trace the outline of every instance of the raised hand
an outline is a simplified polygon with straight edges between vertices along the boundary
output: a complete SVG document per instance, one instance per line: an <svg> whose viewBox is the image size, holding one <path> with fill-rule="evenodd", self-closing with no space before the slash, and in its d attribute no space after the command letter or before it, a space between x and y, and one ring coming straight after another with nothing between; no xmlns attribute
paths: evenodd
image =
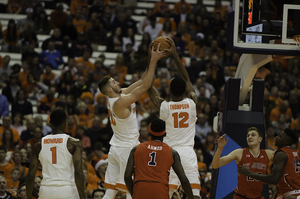
<svg viewBox="0 0 300 199"><path fill-rule="evenodd" d="M218 143L218 147L220 148L224 148L228 141L228 137L225 141L225 135L227 134L222 135L220 138L219 136Z"/></svg>
<svg viewBox="0 0 300 199"><path fill-rule="evenodd" d="M156 62L162 58L167 56L168 53L165 51L161 51L159 50L160 48L161 43L159 43L156 49L157 50L154 50L154 46L152 46L151 55L151 60L156 61Z"/></svg>
<svg viewBox="0 0 300 199"><path fill-rule="evenodd" d="M165 49L164 51L168 52L169 53L174 56L177 55L177 51L176 46L174 42L171 38L167 37L165 40L170 44L170 49Z"/></svg>

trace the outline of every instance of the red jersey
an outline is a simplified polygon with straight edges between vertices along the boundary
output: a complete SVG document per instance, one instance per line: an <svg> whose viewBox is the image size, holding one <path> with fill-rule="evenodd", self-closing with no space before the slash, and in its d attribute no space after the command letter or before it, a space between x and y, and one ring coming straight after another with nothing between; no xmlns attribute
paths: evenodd
<svg viewBox="0 0 300 199"><path fill-rule="evenodd" d="M277 185L278 185L280 192L283 195L288 192L296 190L300 190L300 174L299 170L300 170L299 156L297 152L289 147L284 147L275 152L281 151L285 152L287 154L288 158L287 162L284 168L283 172L279 181ZM300 195L299 192L298 195Z"/></svg>
<svg viewBox="0 0 300 199"><path fill-rule="evenodd" d="M249 148L243 148L243 152L241 160L238 166L246 166L250 171L261 174L266 174L267 172L268 167L269 159L264 149L261 149L259 154L255 157L253 156L249 150ZM240 175L238 175L238 180L237 187L235 190L236 193L243 196L250 198L259 198L261 197L261 193L263 189L263 182L254 179L248 176Z"/></svg>
<svg viewBox="0 0 300 199"><path fill-rule="evenodd" d="M134 175L134 184L140 181L147 182L155 182L162 183L168 186L169 182L169 172L172 165L174 161L173 159L172 148L166 144L162 142L156 141L150 140L152 141L147 141L139 144L134 153L134 160L135 164Z"/></svg>

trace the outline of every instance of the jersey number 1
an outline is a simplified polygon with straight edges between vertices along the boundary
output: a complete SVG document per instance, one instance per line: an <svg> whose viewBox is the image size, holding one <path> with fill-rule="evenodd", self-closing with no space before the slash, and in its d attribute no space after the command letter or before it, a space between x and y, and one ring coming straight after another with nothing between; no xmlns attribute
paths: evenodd
<svg viewBox="0 0 300 199"><path fill-rule="evenodd" d="M148 163L149 166L156 166L155 158L156 156L156 152L153 152L148 155L152 158L151 159Z"/></svg>
<svg viewBox="0 0 300 199"><path fill-rule="evenodd" d="M51 153L52 151L52 164L56 164L57 162L57 149L56 151L57 148L56 147L52 147L53 148L50 148Z"/></svg>
<svg viewBox="0 0 300 199"><path fill-rule="evenodd" d="M187 112L183 112L179 113L179 114L175 112L175 113L172 114L172 115L174 119L174 128L186 128L188 127L188 123L185 123L185 121L189 119L189 114ZM179 119L177 118L183 118L178 122Z"/></svg>

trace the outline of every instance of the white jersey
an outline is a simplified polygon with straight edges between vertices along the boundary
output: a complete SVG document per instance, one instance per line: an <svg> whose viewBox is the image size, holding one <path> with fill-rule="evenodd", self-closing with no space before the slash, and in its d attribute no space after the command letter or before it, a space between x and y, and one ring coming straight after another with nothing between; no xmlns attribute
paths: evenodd
<svg viewBox="0 0 300 199"><path fill-rule="evenodd" d="M196 111L196 106L193 100L189 99L190 98L186 98L181 101L177 102L169 101L171 102L162 101L160 109L160 118L166 122L166 136L163 141L169 145L169 146L174 147L184 147L189 146L194 147L195 128L195 124L197 120Z"/></svg>
<svg viewBox="0 0 300 199"><path fill-rule="evenodd" d="M50 186L75 185L73 157L70 153L67 148L67 142L70 135L62 134L57 134L53 135L48 135L42 138L41 145L41 150L39 154L39 159L42 165L42 172L43 178L41 182L41 186Z"/></svg>
<svg viewBox="0 0 300 199"><path fill-rule="evenodd" d="M137 120L136 113L136 107L135 103L131 104L131 111L130 116L125 119L118 118L114 113L113 108L112 108L115 101L119 99L119 97L115 98L109 98L108 102L108 106L109 116L112 128L114 133L110 141L110 145L112 146L133 147L139 144L138 137L139 137L139 133Z"/></svg>

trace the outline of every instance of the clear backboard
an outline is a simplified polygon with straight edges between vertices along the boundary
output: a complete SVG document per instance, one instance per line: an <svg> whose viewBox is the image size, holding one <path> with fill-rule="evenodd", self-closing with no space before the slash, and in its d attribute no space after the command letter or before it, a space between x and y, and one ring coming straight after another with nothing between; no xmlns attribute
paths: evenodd
<svg viewBox="0 0 300 199"><path fill-rule="evenodd" d="M294 35L300 35L300 0L233 0L233 11L228 13L228 32L227 49L231 51L242 53L255 54L277 55L294 56L300 56L300 54L297 43L294 39Z"/></svg>

